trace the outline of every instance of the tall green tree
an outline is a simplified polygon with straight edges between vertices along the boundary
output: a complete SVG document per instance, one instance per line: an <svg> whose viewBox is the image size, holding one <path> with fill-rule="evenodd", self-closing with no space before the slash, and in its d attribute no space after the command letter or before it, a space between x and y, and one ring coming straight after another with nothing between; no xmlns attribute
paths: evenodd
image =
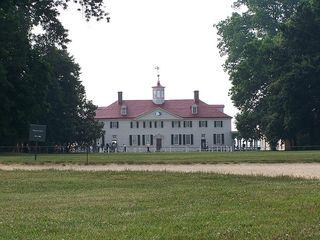
<svg viewBox="0 0 320 240"><path fill-rule="evenodd" d="M296 13L281 28L281 43L278 48L278 52L282 51L287 58L286 60L287 66L287 71L283 71L278 81L281 81L281 90L280 95L285 97L285 110L284 127L287 131L290 138L295 144L302 145L320 145L320 81L319 77L320 71L320 0L312 0L307 2L303 2L298 8Z"/></svg>
<svg viewBox="0 0 320 240"><path fill-rule="evenodd" d="M49 89L46 101L48 105L46 113L40 117L41 122L50 126L48 129L48 142L53 143L63 144L76 142L80 144L92 144L94 140L100 137L102 125L94 120L96 107L92 102L86 99L85 90L80 80L80 69L79 65L75 63L73 58L69 56L66 50L61 50L54 48L48 48L44 57L49 66Z"/></svg>
<svg viewBox="0 0 320 240"><path fill-rule="evenodd" d="M220 37L218 46L222 55L228 56L223 67L229 74L232 85L230 92L231 97L236 107L241 111L236 117L237 126L242 135L265 136L272 146L280 139L289 140L294 144L302 144L306 145L319 143L319 138L309 136L317 127L317 106L317 97L319 93L307 91L306 86L313 86L312 89L318 89L319 82L312 80L312 76L319 71L314 68L302 68L299 75L297 65L303 66L305 59L300 58L309 54L304 44L310 44L313 48L314 42L320 42L318 34L314 35L314 31L318 31L317 6L319 1L287 0L282 1L268 0L264 1L256 0L237 0L234 5L240 10L217 25ZM319 56L319 52L313 52L314 56ZM300 42L294 43L300 35ZM314 37L306 37L309 35Z"/></svg>
<svg viewBox="0 0 320 240"><path fill-rule="evenodd" d="M61 0L0 0L0 127L0 145L13 144L26 141L28 133L28 124L33 123L46 123L57 117L55 124L48 126L49 132L48 138L51 142L76 141L77 118L89 103L86 99L84 89L79 80L80 69L65 50L69 41L67 31L59 20L59 10L65 9L72 5L83 11L87 20L93 17L98 20L103 19L107 14L104 10L102 0L83 0L79 1ZM56 123L61 120L58 109L68 109L71 113L63 119L64 126ZM42 28L41 33L35 34L32 29L37 26ZM92 125L94 120L92 116L87 114L88 120ZM63 61L59 65L55 62L58 58ZM53 95L57 94L58 101L54 101ZM70 134L69 138L63 137L66 132ZM49 127L55 126L54 130ZM61 133L58 137L57 131Z"/></svg>

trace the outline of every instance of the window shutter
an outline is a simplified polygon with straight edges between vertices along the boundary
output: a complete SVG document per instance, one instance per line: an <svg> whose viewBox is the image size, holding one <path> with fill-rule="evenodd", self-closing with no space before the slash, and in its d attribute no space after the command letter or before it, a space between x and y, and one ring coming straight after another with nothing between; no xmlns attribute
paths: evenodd
<svg viewBox="0 0 320 240"><path fill-rule="evenodd" d="M214 121L214 127L216 127L216 123L218 122Z"/></svg>
<svg viewBox="0 0 320 240"><path fill-rule="evenodd" d="M216 139L216 134L213 134L213 142L216 146L216 141L217 137Z"/></svg>
<svg viewBox="0 0 320 240"><path fill-rule="evenodd" d="M186 127L186 121L183 122L184 128Z"/></svg>
<svg viewBox="0 0 320 240"><path fill-rule="evenodd" d="M144 120L143 122L143 128L147 127L146 126L146 122Z"/></svg>
<svg viewBox="0 0 320 240"><path fill-rule="evenodd" d="M174 145L174 136L175 135L171 134L171 145Z"/></svg>
<svg viewBox="0 0 320 240"><path fill-rule="evenodd" d="M183 136L183 145L186 145L186 137L184 133Z"/></svg>
<svg viewBox="0 0 320 240"><path fill-rule="evenodd" d="M161 128L165 127L164 126L164 124L162 120L161 122Z"/></svg>
<svg viewBox="0 0 320 240"><path fill-rule="evenodd" d="M132 135L129 135L129 145L132 146Z"/></svg>
<svg viewBox="0 0 320 240"><path fill-rule="evenodd" d="M130 122L130 127L133 128L133 122Z"/></svg>
<svg viewBox="0 0 320 240"><path fill-rule="evenodd" d="M157 121L154 122L154 127L157 128Z"/></svg>
<svg viewBox="0 0 320 240"><path fill-rule="evenodd" d="M153 145L153 135L150 135L150 144Z"/></svg>
<svg viewBox="0 0 320 240"><path fill-rule="evenodd" d="M152 128L152 121L149 122L149 127Z"/></svg>
<svg viewBox="0 0 320 240"><path fill-rule="evenodd" d="M138 146L140 146L140 135L138 135Z"/></svg>
<svg viewBox="0 0 320 240"><path fill-rule="evenodd" d="M205 127L209 126L208 125L206 120L205 123Z"/></svg>
<svg viewBox="0 0 320 240"><path fill-rule="evenodd" d="M136 127L139 128L139 122L136 122Z"/></svg>
<svg viewBox="0 0 320 240"><path fill-rule="evenodd" d="M192 121L190 121L190 126L192 129Z"/></svg>
<svg viewBox="0 0 320 240"><path fill-rule="evenodd" d="M142 135L142 144L144 147L145 143L145 135Z"/></svg>
<svg viewBox="0 0 320 240"><path fill-rule="evenodd" d="M172 121L172 128L174 128L174 121Z"/></svg>
<svg viewBox="0 0 320 240"><path fill-rule="evenodd" d="M223 127L223 121L221 121L221 127Z"/></svg>
<svg viewBox="0 0 320 240"><path fill-rule="evenodd" d="M179 135L179 145L183 144L182 143L182 137L180 133Z"/></svg>
<svg viewBox="0 0 320 240"><path fill-rule="evenodd" d="M191 145L193 145L193 134L191 134Z"/></svg>
<svg viewBox="0 0 320 240"><path fill-rule="evenodd" d="M201 121L199 121L199 127L201 127Z"/></svg>
<svg viewBox="0 0 320 240"><path fill-rule="evenodd" d="M110 122L110 128L112 128L112 122Z"/></svg>
<svg viewBox="0 0 320 240"><path fill-rule="evenodd" d="M224 145L224 134L221 134L222 145Z"/></svg>
<svg viewBox="0 0 320 240"><path fill-rule="evenodd" d="M178 123L178 126L180 129L181 125L180 120Z"/></svg>

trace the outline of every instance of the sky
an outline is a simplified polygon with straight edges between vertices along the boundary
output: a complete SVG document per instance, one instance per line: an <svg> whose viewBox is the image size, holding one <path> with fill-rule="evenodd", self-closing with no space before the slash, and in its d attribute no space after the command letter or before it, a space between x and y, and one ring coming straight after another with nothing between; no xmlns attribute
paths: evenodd
<svg viewBox="0 0 320 240"><path fill-rule="evenodd" d="M212 26L232 14L232 0L107 0L106 9L110 14L111 22L103 21L98 22L94 20L86 22L84 16L73 8L61 13L61 20L63 24L69 31L69 37L72 41L68 47L70 52L81 67L81 79L86 89L87 97L99 106L107 106L117 100L117 92L122 90L124 99L152 99L152 86L156 85L157 75L156 66L160 66L160 81L165 87L165 99L193 99L193 90L199 90L201 100L210 104L225 104L225 113L234 116L237 112L228 94L231 85L222 66L224 59L220 55L217 47L218 41L217 30Z"/></svg>

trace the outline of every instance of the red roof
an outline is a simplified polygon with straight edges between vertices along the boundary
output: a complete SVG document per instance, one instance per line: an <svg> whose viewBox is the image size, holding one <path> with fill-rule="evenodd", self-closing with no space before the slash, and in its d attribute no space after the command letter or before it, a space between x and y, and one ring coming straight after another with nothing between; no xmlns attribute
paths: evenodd
<svg viewBox="0 0 320 240"><path fill-rule="evenodd" d="M194 115L191 112L191 107L194 103L194 99L188 99L186 100L166 100L163 104L159 105L153 103L152 100L127 100L123 101L123 105L127 106L127 116L122 116L120 111L121 109L121 105L119 105L117 101L113 103L107 107L99 107L96 111L96 119L133 119L157 109L162 109L172 114L182 118L232 118L218 109L224 108L224 105L209 105L201 101L197 104L198 106L198 114Z"/></svg>

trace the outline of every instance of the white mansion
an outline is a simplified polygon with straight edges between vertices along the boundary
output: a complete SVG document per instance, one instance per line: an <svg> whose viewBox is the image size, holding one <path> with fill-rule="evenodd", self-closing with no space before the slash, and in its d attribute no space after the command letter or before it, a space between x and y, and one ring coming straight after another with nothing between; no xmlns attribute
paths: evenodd
<svg viewBox="0 0 320 240"><path fill-rule="evenodd" d="M122 152L124 147L128 151L145 151L149 149L152 151L193 151L208 149L228 148L232 146L233 142L231 134L231 117L223 113L224 105L209 105L199 99L199 91L194 91L194 98L183 100L165 100L165 95L164 88L158 80L157 86L153 87L153 100L124 100L122 92L118 92L118 100L107 107L99 107L96 112L96 119L104 123L104 135L99 141L99 145L106 146L106 144L115 143Z"/></svg>

